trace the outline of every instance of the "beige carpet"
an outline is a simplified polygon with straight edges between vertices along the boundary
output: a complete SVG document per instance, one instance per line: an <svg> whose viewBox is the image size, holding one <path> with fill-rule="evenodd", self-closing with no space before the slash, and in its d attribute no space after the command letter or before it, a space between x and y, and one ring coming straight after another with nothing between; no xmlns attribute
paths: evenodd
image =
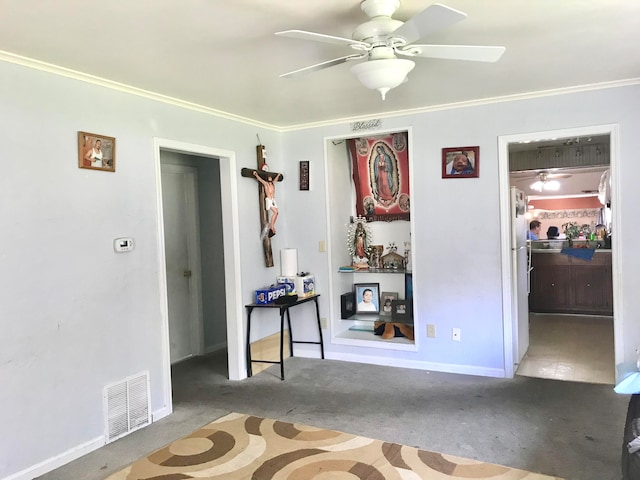
<svg viewBox="0 0 640 480"><path fill-rule="evenodd" d="M107 480L179 480L196 478L200 479L305 480L356 479L365 480L447 480L460 479L515 480L562 480L558 478L428 451L339 432L235 413L230 413L184 438L176 441L110 476Z"/></svg>

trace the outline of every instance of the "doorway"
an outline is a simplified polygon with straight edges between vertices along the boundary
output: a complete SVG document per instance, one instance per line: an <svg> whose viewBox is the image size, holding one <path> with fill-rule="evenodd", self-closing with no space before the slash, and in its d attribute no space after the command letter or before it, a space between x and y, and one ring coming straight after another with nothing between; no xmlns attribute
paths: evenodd
<svg viewBox="0 0 640 480"><path fill-rule="evenodd" d="M202 283L202 271L208 269L201 263L200 242L200 214L198 198L198 168L184 163L195 163L193 157L162 151L161 156L163 211L167 287L170 353L170 363L174 364L194 356L201 355L206 344L204 337ZM202 216L205 224L214 219L212 215ZM216 184L209 187L216 190ZM226 337L224 330L222 334Z"/></svg>
<svg viewBox="0 0 640 480"><path fill-rule="evenodd" d="M505 376L509 378L513 377L518 366L516 361L525 353L518 350L518 339L529 334L528 308L520 308L522 302L528 302L527 298L518 298L511 282L511 272L514 267L510 253L510 227L509 203L510 199L509 162L509 145L519 143L534 143L544 139L564 138L597 135L608 135L610 139L610 164L612 193L613 197L617 197L617 168L619 164L618 146L618 130L616 125L597 126L544 132L537 132L499 137L499 152L501 216L502 257L503 275L503 304L505 359ZM613 319L613 332L614 360L610 369L614 370L614 364L619 363L622 355L622 341L615 332L620 332L621 318L614 314ZM612 271L614 279L619 268L615 245L617 241L614 236L612 248ZM613 208L613 216L612 221L616 228L620 229L620 220L619 209ZM614 290L614 296L613 301L614 313L620 310L615 307L620 304L619 294ZM518 315L518 311L527 311L527 317L524 322ZM617 203L614 199L613 206ZM526 332L521 329L527 328Z"/></svg>
<svg viewBox="0 0 640 480"><path fill-rule="evenodd" d="M173 410L171 376L171 343L169 323L168 294L168 285L166 271L166 253L162 191L162 165L161 158L164 151L194 157L195 165L208 166L217 162L219 173L218 181L219 201L222 230L220 244L203 246L203 250L214 248L222 252L223 264L218 268L223 279L224 291L219 293L221 301L225 306L226 313L222 313L226 327L227 356L229 380L240 380L246 377L243 341L243 317L241 291L239 221L236 179L236 165L235 152L166 139L154 138L155 166L156 171L158 224L158 241L159 247L158 270L160 285L160 312L162 320L163 387L165 407L158 418L170 414ZM206 292L212 298L216 292ZM206 329L202 335L206 339ZM206 281L203 275L203 286Z"/></svg>

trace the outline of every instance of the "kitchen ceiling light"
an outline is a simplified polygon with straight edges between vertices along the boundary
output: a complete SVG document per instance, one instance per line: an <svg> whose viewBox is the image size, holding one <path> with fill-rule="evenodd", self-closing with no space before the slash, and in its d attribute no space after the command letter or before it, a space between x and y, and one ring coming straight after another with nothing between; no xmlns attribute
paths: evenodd
<svg viewBox="0 0 640 480"><path fill-rule="evenodd" d="M407 79L407 74L415 67L415 62L410 60L393 58L386 58L388 59L372 60L354 65L351 70L365 87L379 91L384 101L387 92L391 89L397 87Z"/></svg>
<svg viewBox="0 0 640 480"><path fill-rule="evenodd" d="M553 181L546 181L538 180L530 185L530 189L540 192L544 190L549 191L557 191L560 187L560 183L557 181L551 180Z"/></svg>

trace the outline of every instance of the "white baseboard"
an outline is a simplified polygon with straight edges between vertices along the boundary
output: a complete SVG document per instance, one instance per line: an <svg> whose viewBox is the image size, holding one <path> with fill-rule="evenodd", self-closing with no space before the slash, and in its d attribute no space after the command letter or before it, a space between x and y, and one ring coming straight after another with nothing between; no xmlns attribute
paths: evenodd
<svg viewBox="0 0 640 480"><path fill-rule="evenodd" d="M205 346L204 349L203 355L207 355L227 347L227 342L225 341L226 342L221 342L213 345Z"/></svg>
<svg viewBox="0 0 640 480"><path fill-rule="evenodd" d="M52 471L104 446L106 442L104 435L72 448L62 453L14 474L0 480L31 480ZM171 414L173 410L166 407L152 412L152 423Z"/></svg>
<svg viewBox="0 0 640 480"><path fill-rule="evenodd" d="M164 408L152 412L152 418L151 423L153 423L169 415L173 412L172 408L166 407L162 407Z"/></svg>
<svg viewBox="0 0 640 480"><path fill-rule="evenodd" d="M313 347L309 346L305 346L304 344L294 344L294 350L295 356L299 357L308 358L316 358L321 359L321 353L318 345ZM325 352L325 358L326 356L326 350Z"/></svg>
<svg viewBox="0 0 640 480"><path fill-rule="evenodd" d="M4 478L3 480L31 480L58 468L89 453L105 445L105 439L103 435L94 439L72 448L60 454L41 462L21 471Z"/></svg>
<svg viewBox="0 0 640 480"><path fill-rule="evenodd" d="M431 371L435 372L450 373L499 378L506 378L505 370L496 368L487 368L467 365L447 364L383 357L362 355L347 353L325 352L325 358L335 360L369 364ZM319 352L309 349L295 347L296 356L308 358L320 358Z"/></svg>

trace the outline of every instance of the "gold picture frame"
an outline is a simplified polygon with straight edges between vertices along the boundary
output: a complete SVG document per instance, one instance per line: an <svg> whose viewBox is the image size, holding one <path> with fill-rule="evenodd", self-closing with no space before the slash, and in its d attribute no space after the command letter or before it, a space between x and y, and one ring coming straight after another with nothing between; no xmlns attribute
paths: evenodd
<svg viewBox="0 0 640 480"><path fill-rule="evenodd" d="M78 133L78 167L82 168L112 172L115 172L116 160L116 139L112 137L80 131Z"/></svg>

